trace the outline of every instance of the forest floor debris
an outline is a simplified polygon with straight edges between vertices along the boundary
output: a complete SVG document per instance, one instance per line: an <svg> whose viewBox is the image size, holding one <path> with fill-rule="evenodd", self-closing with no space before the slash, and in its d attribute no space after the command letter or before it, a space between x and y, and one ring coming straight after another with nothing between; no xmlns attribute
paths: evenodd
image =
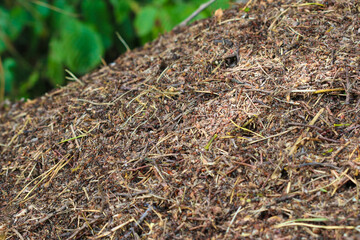
<svg viewBox="0 0 360 240"><path fill-rule="evenodd" d="M216 17L198 21L187 27L179 27L141 48L130 51L119 57L116 61L63 87L36 99L2 106L0 112L0 239L120 239L124 238L157 239L291 239L296 236L300 239L318 238L329 239L360 239L359 188L360 150L360 86L359 82L360 44L360 4L356 1L329 1L312 3L289 1L252 1L244 11L243 6L236 5Z"/></svg>

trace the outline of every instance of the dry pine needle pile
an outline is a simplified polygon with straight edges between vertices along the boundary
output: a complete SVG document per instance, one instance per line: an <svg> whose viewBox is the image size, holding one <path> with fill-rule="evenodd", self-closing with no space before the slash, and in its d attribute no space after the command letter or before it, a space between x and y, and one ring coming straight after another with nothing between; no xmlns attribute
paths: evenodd
<svg viewBox="0 0 360 240"><path fill-rule="evenodd" d="M133 50L119 57L116 61L67 85L36 99L2 106L0 112L0 239L241 239L290 239L295 236L299 239L355 239L360 237L359 197L360 141L360 73L360 4L356 1L332 0L309 3L302 1L254 1L244 10L244 5L235 5L230 9L185 27L179 27L141 48Z"/></svg>

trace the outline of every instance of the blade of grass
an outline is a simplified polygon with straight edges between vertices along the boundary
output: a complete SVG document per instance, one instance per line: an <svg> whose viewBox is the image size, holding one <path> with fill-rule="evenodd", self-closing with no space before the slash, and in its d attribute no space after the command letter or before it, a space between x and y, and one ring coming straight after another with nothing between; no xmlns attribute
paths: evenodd
<svg viewBox="0 0 360 240"><path fill-rule="evenodd" d="M230 119L231 122L238 128L244 131L250 132L251 133L259 137L264 138L265 138L265 137L261 135L246 128L242 127L238 125Z"/></svg>
<svg viewBox="0 0 360 240"><path fill-rule="evenodd" d="M215 133L204 148L205 150L209 150L210 146L215 139L216 139L218 135L216 134Z"/></svg>

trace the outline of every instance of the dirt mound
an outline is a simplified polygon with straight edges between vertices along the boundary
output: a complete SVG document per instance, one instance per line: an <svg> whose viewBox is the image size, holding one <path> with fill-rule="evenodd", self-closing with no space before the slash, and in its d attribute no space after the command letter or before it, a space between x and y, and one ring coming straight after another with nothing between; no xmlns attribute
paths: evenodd
<svg viewBox="0 0 360 240"><path fill-rule="evenodd" d="M359 237L360 106L359 59L360 26L359 3L333 0L310 3L252 1L249 12L241 10L243 6L236 6L213 18L199 21L188 27L178 28L145 46L122 55L115 62L68 85L34 100L3 107L0 118L1 169L0 180L0 239L219 239L259 238L264 239L318 238L354 238Z"/></svg>

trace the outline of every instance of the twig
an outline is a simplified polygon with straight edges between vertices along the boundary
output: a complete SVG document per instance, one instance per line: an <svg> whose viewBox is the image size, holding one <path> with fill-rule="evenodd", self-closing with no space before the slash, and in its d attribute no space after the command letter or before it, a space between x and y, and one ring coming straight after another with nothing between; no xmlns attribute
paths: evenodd
<svg viewBox="0 0 360 240"><path fill-rule="evenodd" d="M323 131L323 129L314 125L303 124L294 122L292 123L288 123L288 125L293 126L301 126L305 127L312 128L316 129L320 131Z"/></svg>
<svg viewBox="0 0 360 240"><path fill-rule="evenodd" d="M290 9L288 8L282 12L277 16L276 17L272 23L269 28L269 31L273 31L275 29L275 25L276 23L282 15L283 15Z"/></svg>
<svg viewBox="0 0 360 240"><path fill-rule="evenodd" d="M344 69L346 70L346 89L345 87L346 97L345 103L347 106L350 102L350 95L351 85L349 79L349 70L348 68Z"/></svg>
<svg viewBox="0 0 360 240"><path fill-rule="evenodd" d="M82 226L81 227L76 229L71 236L66 239L67 240L75 239L76 235L87 227L96 222L100 220L99 219L95 219L89 222L84 222Z"/></svg>
<svg viewBox="0 0 360 240"><path fill-rule="evenodd" d="M183 27L185 26L194 18L202 11L214 2L217 0L211 0L203 4L187 18L178 25L179 27Z"/></svg>
<svg viewBox="0 0 360 240"><path fill-rule="evenodd" d="M74 99L74 101L79 101L89 103L94 105L103 106L103 105L108 106L114 105L114 104L113 102L99 103L84 99Z"/></svg>
<svg viewBox="0 0 360 240"><path fill-rule="evenodd" d="M131 227L129 231L126 233L122 239L129 239L127 238L131 235L130 234L134 232L135 228L136 227L140 225L145 218L153 209L152 205L149 205L148 209L144 212L140 218L135 224L135 226Z"/></svg>
<svg viewBox="0 0 360 240"><path fill-rule="evenodd" d="M79 150L81 151L81 147L79 143L78 142L77 137L72 124L70 126L72 134L73 134L75 142Z"/></svg>
<svg viewBox="0 0 360 240"><path fill-rule="evenodd" d="M300 164L296 167L300 168L308 166L314 166L329 167L336 169L340 169L338 167L331 164L316 162L310 162L306 163Z"/></svg>
<svg viewBox="0 0 360 240"><path fill-rule="evenodd" d="M66 77L66 79L71 80L78 82L81 86L84 86L85 84L71 72L67 69L64 70L72 77Z"/></svg>
<svg viewBox="0 0 360 240"><path fill-rule="evenodd" d="M7 148L15 141L17 137L23 133L26 128L29 122L30 123L31 123L31 119L28 115L24 124L20 130L11 138L10 142L6 144L4 149L3 149L2 153L4 153Z"/></svg>
<svg viewBox="0 0 360 240"><path fill-rule="evenodd" d="M333 159L345 148L352 142L350 141L349 141L342 146L335 152L332 154L331 158Z"/></svg>
<svg viewBox="0 0 360 240"><path fill-rule="evenodd" d="M130 51L130 49L128 45L118 32L116 32L116 34L119 39L125 47L128 52Z"/></svg>
<svg viewBox="0 0 360 240"><path fill-rule="evenodd" d="M35 220L37 221L33 224L32 223L32 227L36 226L43 223L49 219L65 209L66 207L67 209L67 204L63 206L59 209L55 211L54 212L47 215L39 220Z"/></svg>
<svg viewBox="0 0 360 240"><path fill-rule="evenodd" d="M239 207L233 217L226 231L224 239L226 239L226 237L230 229L230 228L234 221L237 215L240 211L242 206L239 206Z"/></svg>
<svg viewBox="0 0 360 240"><path fill-rule="evenodd" d="M15 229L13 227L12 231L20 238L18 239L24 240L24 239L20 233Z"/></svg>
<svg viewBox="0 0 360 240"><path fill-rule="evenodd" d="M327 141L335 143L340 143L340 141L328 138L321 135L317 137L319 138L318 139Z"/></svg>
<svg viewBox="0 0 360 240"><path fill-rule="evenodd" d="M128 194L124 193L119 193L116 195L120 196L129 198L132 197L133 197L137 195L146 194L150 193L149 192L148 190L145 190L141 191L133 193Z"/></svg>
<svg viewBox="0 0 360 240"><path fill-rule="evenodd" d="M292 93L311 93L316 94L330 92L339 91L343 91L346 89L344 88L335 88L331 89L322 89L318 90L304 89L303 90L299 89L290 90L289 92Z"/></svg>
<svg viewBox="0 0 360 240"><path fill-rule="evenodd" d="M36 0L35 1L33 0L32 2L37 5L47 8L53 11L61 14L66 15L70 17L75 18L79 17L79 15L71 12L69 11L65 11L62 9L55 6L51 4L46 3L42 1Z"/></svg>
<svg viewBox="0 0 360 240"><path fill-rule="evenodd" d="M297 149L299 144L300 144L303 139L304 136L302 135L300 135L294 145L290 148L289 155L293 155ZM312 120L306 125L314 125L315 123L323 112L324 110L324 108L321 108ZM309 130L309 128L306 128L304 134L308 132Z"/></svg>
<svg viewBox="0 0 360 240"><path fill-rule="evenodd" d="M357 228L354 226L329 226L319 225L304 223L298 223L287 221L289 222L282 223L274 226L274 228L288 227L291 226L300 226L312 228L317 228L321 229L334 230L334 229L339 230L346 229L350 230L355 229Z"/></svg>

